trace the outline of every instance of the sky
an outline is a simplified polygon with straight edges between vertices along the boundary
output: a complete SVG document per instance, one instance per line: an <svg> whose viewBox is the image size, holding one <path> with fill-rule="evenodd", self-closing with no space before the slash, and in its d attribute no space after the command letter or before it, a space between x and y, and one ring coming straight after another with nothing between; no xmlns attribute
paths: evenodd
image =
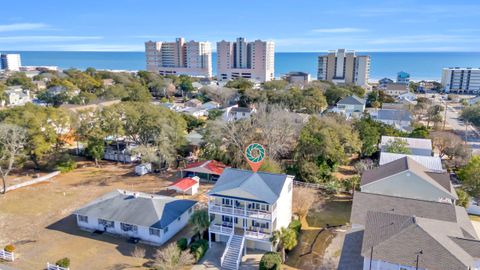
<svg viewBox="0 0 480 270"><path fill-rule="evenodd" d="M176 37L184 37L188 40L209 41L214 45L219 40L233 40L241 35L249 40L259 39L275 41L277 52L316 52L342 48L364 51L424 52L429 51L480 51L480 0L332 0L180 0L176 1L156 0L86 0L79 1L61 0L4 0L1 6L0 27L0 50L26 51L30 50L43 51L143 51L145 40L172 40Z"/></svg>

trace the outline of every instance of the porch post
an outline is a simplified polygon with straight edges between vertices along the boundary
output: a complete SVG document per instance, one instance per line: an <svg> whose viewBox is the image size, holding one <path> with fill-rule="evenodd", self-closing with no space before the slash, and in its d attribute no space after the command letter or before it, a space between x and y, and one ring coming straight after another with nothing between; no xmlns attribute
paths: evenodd
<svg viewBox="0 0 480 270"><path fill-rule="evenodd" d="M248 240L243 240L245 241L244 244L244 256L247 255L247 246L246 241Z"/></svg>
<svg viewBox="0 0 480 270"><path fill-rule="evenodd" d="M209 245L209 248L211 248L211 233L209 229L208 230Z"/></svg>

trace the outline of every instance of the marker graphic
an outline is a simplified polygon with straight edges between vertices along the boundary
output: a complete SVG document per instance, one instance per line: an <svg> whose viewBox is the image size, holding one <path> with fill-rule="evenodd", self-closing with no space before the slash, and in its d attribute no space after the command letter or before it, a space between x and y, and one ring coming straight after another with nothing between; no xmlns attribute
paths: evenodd
<svg viewBox="0 0 480 270"><path fill-rule="evenodd" d="M248 163L252 169L253 172L257 172L260 167L264 161L265 157L265 149L261 144L255 143L251 143L245 150L245 155Z"/></svg>

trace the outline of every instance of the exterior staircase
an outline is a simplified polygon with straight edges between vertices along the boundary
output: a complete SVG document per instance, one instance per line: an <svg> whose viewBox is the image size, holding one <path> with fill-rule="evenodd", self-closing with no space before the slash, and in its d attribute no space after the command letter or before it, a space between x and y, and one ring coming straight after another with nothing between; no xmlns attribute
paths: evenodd
<svg viewBox="0 0 480 270"><path fill-rule="evenodd" d="M232 234L229 239L226 246L225 250L221 259L221 265L222 269L238 270L242 256L245 239L243 235Z"/></svg>

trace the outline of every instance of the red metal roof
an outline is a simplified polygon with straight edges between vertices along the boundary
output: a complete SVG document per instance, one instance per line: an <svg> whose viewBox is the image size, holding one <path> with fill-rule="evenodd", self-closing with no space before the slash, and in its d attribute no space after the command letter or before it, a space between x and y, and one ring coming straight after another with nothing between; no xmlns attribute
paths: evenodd
<svg viewBox="0 0 480 270"><path fill-rule="evenodd" d="M174 186L182 190L182 191L186 191L187 190L193 186L197 183L198 183L195 179L189 178L183 178L176 181L172 184L169 186Z"/></svg>
<svg viewBox="0 0 480 270"><path fill-rule="evenodd" d="M205 161L201 161L192 163L187 165L185 170L187 170L197 168L202 168L206 169L209 174L221 175L223 171L226 167L227 166L222 163L214 160L209 160Z"/></svg>

